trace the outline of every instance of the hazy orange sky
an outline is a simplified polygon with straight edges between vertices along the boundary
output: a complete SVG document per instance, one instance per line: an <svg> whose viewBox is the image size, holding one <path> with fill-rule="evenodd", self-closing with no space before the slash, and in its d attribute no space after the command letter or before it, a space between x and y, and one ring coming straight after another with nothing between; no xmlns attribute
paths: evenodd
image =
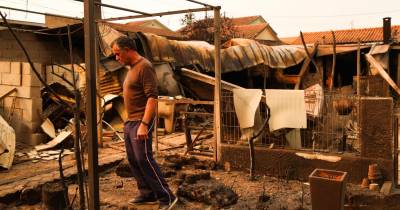
<svg viewBox="0 0 400 210"><path fill-rule="evenodd" d="M262 15L271 25L280 37L297 36L300 30L307 32L312 31L331 30L382 26L382 17L392 17L392 25L400 24L400 0L337 0L333 1L313 0L217 0L202 0L202 2L222 6L222 12L228 17L236 17L256 15ZM51 13L77 17L83 17L83 8L82 3L71 0L0 0L0 5ZM102 0L102 2L151 13L152 12L157 12L191 8L197 8L201 6L182 0ZM8 18L12 19L25 20L33 22L43 22L44 18L40 15L28 14L21 12L14 12L0 9L2 11L8 14ZM156 18L169 27L174 30L181 27L180 19L184 15L175 15ZM106 8L103 11L103 17L115 17L133 14L125 12ZM205 12L195 14L196 19L204 17ZM209 16L213 14L212 12L207 12Z"/></svg>

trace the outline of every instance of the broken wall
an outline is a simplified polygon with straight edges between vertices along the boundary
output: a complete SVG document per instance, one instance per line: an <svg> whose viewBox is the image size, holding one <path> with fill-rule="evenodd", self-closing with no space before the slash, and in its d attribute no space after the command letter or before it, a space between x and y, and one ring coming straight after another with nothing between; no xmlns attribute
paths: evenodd
<svg viewBox="0 0 400 210"><path fill-rule="evenodd" d="M17 141L20 141L28 144L35 145L42 142L45 137L40 131L40 125L42 122L41 116L42 110L42 100L40 91L42 86L39 80L33 72L29 64L21 62L6 62L0 62L0 95L2 95L15 87L16 91L0 100L0 113L11 126L15 129ZM43 69L42 64L35 64L35 68L39 71Z"/></svg>
<svg viewBox="0 0 400 210"><path fill-rule="evenodd" d="M27 51L32 61L36 63L48 63L46 64L55 63L69 63L69 56L65 52L62 46L60 46L60 42L57 37L53 36L48 36L35 34L27 32L15 32L23 44ZM0 61L13 61L26 62L27 60L25 55L13 36L12 36L8 30L0 31Z"/></svg>

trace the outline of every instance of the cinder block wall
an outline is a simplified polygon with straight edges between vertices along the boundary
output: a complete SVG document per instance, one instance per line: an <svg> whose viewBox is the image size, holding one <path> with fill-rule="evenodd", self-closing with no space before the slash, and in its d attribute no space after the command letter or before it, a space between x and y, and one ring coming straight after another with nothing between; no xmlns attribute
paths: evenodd
<svg viewBox="0 0 400 210"><path fill-rule="evenodd" d="M16 88L17 91L6 97L0 100L0 113L9 124L15 129L17 141L23 142L32 145L40 144L46 136L41 131L40 126L42 122L41 115L42 111L41 84L39 80L33 72L29 64L20 62L12 62L2 61L0 64L0 90L6 90L12 88ZM43 68L41 64L35 64L35 68L39 71Z"/></svg>
<svg viewBox="0 0 400 210"><path fill-rule="evenodd" d="M390 97L362 97L360 103L360 124L361 156L371 158L381 158L391 160L393 155L392 150L393 152L393 99Z"/></svg>

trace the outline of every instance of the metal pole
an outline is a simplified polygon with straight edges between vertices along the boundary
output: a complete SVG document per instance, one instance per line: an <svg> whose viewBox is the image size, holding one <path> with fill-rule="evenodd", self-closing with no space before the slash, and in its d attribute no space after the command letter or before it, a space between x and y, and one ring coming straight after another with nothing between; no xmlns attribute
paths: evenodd
<svg viewBox="0 0 400 210"><path fill-rule="evenodd" d="M215 58L215 77L214 100L214 133L215 137L214 150L214 157L215 161L220 161L221 157L221 150L220 146L221 142L221 89L221 51L220 29L221 31L220 22L220 6L214 8L214 32Z"/></svg>
<svg viewBox="0 0 400 210"><path fill-rule="evenodd" d="M96 79L95 40L96 36L95 19L95 7L94 0L84 0L84 36L85 50L86 84L87 99L86 108L87 130L88 147L89 183L89 202L88 207L92 210L99 210L99 188L98 165L97 123L96 108Z"/></svg>
<svg viewBox="0 0 400 210"><path fill-rule="evenodd" d="M48 13L39 12L30 10L27 10L15 8L12 7L0 6L0 9L5 9L17 11L29 13L34 14L44 15L63 18L70 19L78 20L82 21L82 19L80 18L66 16L54 14Z"/></svg>
<svg viewBox="0 0 400 210"><path fill-rule="evenodd" d="M95 5L99 7L106 7L118 10L130 12L144 15L150 15L150 13L147 13L140 11L130 9L117 6L103 3L102 4L101 0L97 1L94 1ZM75 0L73 1L83 2L83 0Z"/></svg>
<svg viewBox="0 0 400 210"><path fill-rule="evenodd" d="M202 5L206 7L210 7L215 8L215 6L210 5L199 1L193 0L185 0L187 1L198 4Z"/></svg>
<svg viewBox="0 0 400 210"><path fill-rule="evenodd" d="M97 21L100 22L105 22L121 20L133 19L149 17L160 16L164 16L178 14L193 12L198 12L214 10L213 9L209 7L205 7L203 8L188 9L172 11L164 12L153 13L149 15L140 15L126 16L120 17L110 18L99 20Z"/></svg>

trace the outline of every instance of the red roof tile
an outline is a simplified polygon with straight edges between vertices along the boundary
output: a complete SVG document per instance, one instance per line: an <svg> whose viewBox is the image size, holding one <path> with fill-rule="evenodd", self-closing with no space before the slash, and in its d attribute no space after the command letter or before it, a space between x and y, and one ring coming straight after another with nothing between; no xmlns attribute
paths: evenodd
<svg viewBox="0 0 400 210"><path fill-rule="evenodd" d="M383 31L382 27L377 27L375 28L368 28L356 29L340 30L334 31L337 44L342 44L357 43L359 38L361 43L372 42L379 42L383 40ZM320 32L309 32L303 33L304 39L306 43L314 43L318 41L321 44L333 44L333 39L331 31L322 31ZM396 25L391 27L392 33L392 37L395 42L400 42L400 25ZM291 44L302 44L300 36L299 35Z"/></svg>
<svg viewBox="0 0 400 210"><path fill-rule="evenodd" d="M238 36L243 38L252 39L254 38L265 29L268 25L269 24L264 23L263 24L247 25L235 25L234 28L236 29Z"/></svg>
<svg viewBox="0 0 400 210"><path fill-rule="evenodd" d="M249 16L245 17L241 17L235 18L231 18L233 25L247 25L256 20L256 19L262 17L260 16Z"/></svg>

